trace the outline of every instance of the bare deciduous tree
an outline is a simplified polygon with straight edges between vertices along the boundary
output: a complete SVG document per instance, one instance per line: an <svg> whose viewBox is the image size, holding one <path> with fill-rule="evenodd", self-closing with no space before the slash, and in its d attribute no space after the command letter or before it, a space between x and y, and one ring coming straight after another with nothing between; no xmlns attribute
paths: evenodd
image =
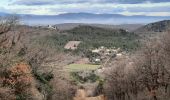
<svg viewBox="0 0 170 100"><path fill-rule="evenodd" d="M112 98L114 100L140 100L144 99L148 100L149 98L153 100L164 100L168 98L169 98L168 91L169 86L170 82L170 66L169 68L170 62L170 33L168 33L161 36L162 38L151 39L135 54L134 59L130 59L132 60L132 64L129 66L132 66L132 69L124 71L127 67L128 69L127 64L130 62L123 61L118 64L117 63L112 66L113 71L110 71L106 78L107 82L106 84L108 88L106 88L106 94ZM146 96L142 98L140 97L142 97L141 95ZM125 97L126 94L126 99Z"/></svg>
<svg viewBox="0 0 170 100"><path fill-rule="evenodd" d="M128 79L127 75L125 71L126 63L125 61L121 62L120 62L115 65L112 69L108 75L107 73L106 80L106 84L105 89L106 95L107 95L109 100L126 100L126 97L129 98L128 89L129 86L127 85L129 85L127 79Z"/></svg>
<svg viewBox="0 0 170 100"><path fill-rule="evenodd" d="M10 16L0 17L0 34L7 32L12 29L12 27L18 24L19 22L19 17L17 16L14 15Z"/></svg>
<svg viewBox="0 0 170 100"><path fill-rule="evenodd" d="M139 85L141 85L149 91L151 95L154 99L154 100L158 100L157 99L156 93L159 87L160 74L161 76L162 74L163 66L159 55L160 55L159 45L156 44L158 43L153 44L148 42L144 48L142 48L141 52L140 50L138 57L140 58L137 58L135 62L136 66L136 70L139 75L138 80L141 84Z"/></svg>

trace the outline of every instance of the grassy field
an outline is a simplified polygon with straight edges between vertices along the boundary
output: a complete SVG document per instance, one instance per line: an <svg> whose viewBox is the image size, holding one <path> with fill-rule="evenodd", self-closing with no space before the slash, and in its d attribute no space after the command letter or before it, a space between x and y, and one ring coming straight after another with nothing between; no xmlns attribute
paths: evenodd
<svg viewBox="0 0 170 100"><path fill-rule="evenodd" d="M67 66L66 65L66 70L71 72L75 72L89 70L95 70L99 68L100 66L101 65L97 65L85 64L71 64Z"/></svg>

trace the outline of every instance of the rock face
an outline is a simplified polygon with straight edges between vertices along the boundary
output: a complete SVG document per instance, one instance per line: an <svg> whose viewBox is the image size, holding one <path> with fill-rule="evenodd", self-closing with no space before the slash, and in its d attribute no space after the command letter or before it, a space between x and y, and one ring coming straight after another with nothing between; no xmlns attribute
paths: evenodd
<svg viewBox="0 0 170 100"><path fill-rule="evenodd" d="M20 32L16 31L9 31L0 35L0 48L10 48L19 42L20 38Z"/></svg>

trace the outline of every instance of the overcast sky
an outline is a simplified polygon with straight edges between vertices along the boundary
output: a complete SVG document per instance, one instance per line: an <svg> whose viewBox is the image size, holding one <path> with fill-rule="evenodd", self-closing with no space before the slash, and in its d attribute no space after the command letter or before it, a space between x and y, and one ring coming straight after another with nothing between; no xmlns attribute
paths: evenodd
<svg viewBox="0 0 170 100"><path fill-rule="evenodd" d="M15 14L26 14L45 15L54 15L66 13L77 13L81 12L88 13L93 13L100 14L104 13L111 14L121 14L130 16L133 15L137 15L156 16L170 16L170 0L0 0L0 12L10 13Z"/></svg>

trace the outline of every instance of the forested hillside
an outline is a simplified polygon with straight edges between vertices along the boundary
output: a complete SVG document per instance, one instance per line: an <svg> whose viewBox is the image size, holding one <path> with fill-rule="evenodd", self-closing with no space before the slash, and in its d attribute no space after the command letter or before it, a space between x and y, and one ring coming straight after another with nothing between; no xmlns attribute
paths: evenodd
<svg viewBox="0 0 170 100"><path fill-rule="evenodd" d="M121 29L107 29L95 27L89 26L80 26L73 29L66 31L62 31L64 32L60 34L56 34L49 36L43 38L43 42L41 39L40 42L41 44L45 44L47 43L50 47L50 45L55 46L59 49L65 48L64 47L64 45L69 41L82 41L80 45L79 46L77 51L86 51L93 48L99 48L100 46L104 46L110 48L117 47L115 48L120 48L124 50L130 51L133 50L138 47L139 43L139 39L138 35L126 31Z"/></svg>
<svg viewBox="0 0 170 100"><path fill-rule="evenodd" d="M150 33L155 32L164 32L168 30L170 26L170 20L164 20L162 21L161 21L153 23L148 24L136 30L136 32L152 32Z"/></svg>

